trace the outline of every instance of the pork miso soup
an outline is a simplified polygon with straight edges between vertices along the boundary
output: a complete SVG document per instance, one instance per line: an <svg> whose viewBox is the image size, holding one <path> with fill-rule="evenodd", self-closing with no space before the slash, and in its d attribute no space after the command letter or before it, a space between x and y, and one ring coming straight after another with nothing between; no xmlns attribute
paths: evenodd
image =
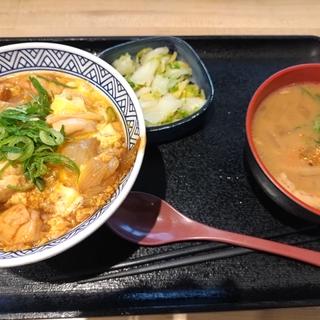
<svg viewBox="0 0 320 320"><path fill-rule="evenodd" d="M124 128L112 103L98 90L85 80L62 73L52 72L36 72L34 73L21 73L1 78L0 83L0 250L20 250L40 245L64 234L90 216L111 197L122 178L132 166L135 159L135 150L127 151Z"/></svg>
<svg viewBox="0 0 320 320"><path fill-rule="evenodd" d="M296 84L281 88L271 94L261 103L256 112L253 121L252 133L255 146L258 154L267 169L278 182L286 189L303 202L315 208L320 209L320 84L308 83Z"/></svg>

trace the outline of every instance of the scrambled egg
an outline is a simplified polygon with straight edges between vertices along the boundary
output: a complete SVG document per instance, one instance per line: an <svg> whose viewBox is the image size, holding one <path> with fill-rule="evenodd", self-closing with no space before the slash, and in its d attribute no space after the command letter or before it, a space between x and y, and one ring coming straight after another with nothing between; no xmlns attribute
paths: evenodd
<svg viewBox="0 0 320 320"><path fill-rule="evenodd" d="M47 224L50 228L46 235L47 240L53 239L65 233L68 229L72 228L73 225L70 219L70 214L79 208L80 208L83 202L83 198L74 188L66 187L61 183L57 183L54 188L54 192L50 194L48 201L51 203L51 214L43 217Z"/></svg>
<svg viewBox="0 0 320 320"><path fill-rule="evenodd" d="M121 134L113 127L112 123L108 123L107 125L103 124L97 126L98 132L95 137L99 140L101 148L103 149L107 148L111 146L122 138Z"/></svg>
<svg viewBox="0 0 320 320"><path fill-rule="evenodd" d="M84 101L81 97L72 97L72 99L69 99L63 94L59 95L55 95L55 96L51 105L51 108L53 112L53 114L63 115L64 114L70 114L87 112L87 110Z"/></svg>
<svg viewBox="0 0 320 320"><path fill-rule="evenodd" d="M80 207L83 201L83 197L73 188L64 186L62 183L57 183L55 189L54 193L51 194L50 197L51 202L54 203L54 210L55 214L63 217L68 216L71 212L75 211L78 207Z"/></svg>

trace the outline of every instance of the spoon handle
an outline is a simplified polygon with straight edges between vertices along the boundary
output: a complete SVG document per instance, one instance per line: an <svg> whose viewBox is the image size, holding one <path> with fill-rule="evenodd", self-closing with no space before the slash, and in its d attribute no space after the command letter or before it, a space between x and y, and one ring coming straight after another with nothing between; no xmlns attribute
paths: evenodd
<svg viewBox="0 0 320 320"><path fill-rule="evenodd" d="M190 224L188 230L184 229L183 233L189 235L185 238L196 240L203 240L216 241L247 248L270 253L286 257L300 261L320 267L320 252L315 251L269 240L259 238L252 236L230 232L210 227L197 222L194 224Z"/></svg>

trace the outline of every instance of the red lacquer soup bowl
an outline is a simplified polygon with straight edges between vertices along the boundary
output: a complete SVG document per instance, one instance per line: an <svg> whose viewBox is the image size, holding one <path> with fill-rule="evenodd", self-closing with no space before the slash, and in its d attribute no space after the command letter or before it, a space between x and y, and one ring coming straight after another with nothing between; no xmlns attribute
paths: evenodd
<svg viewBox="0 0 320 320"><path fill-rule="evenodd" d="M320 223L320 209L311 206L299 199L280 184L267 168L258 154L254 141L252 133L253 120L256 112L265 98L275 91L281 88L292 84L307 83L320 83L320 63L314 63L312 64L304 64L292 66L282 70L274 74L267 79L258 87L251 100L248 107L246 117L246 159L253 175L258 183L269 197L281 207L288 212L307 220Z"/></svg>

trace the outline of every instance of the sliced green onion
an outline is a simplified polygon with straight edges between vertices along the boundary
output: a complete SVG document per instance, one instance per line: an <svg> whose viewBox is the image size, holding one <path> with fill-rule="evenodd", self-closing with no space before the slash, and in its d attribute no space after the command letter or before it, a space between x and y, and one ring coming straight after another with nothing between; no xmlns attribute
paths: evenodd
<svg viewBox="0 0 320 320"><path fill-rule="evenodd" d="M16 137L15 141L12 142L8 145L11 146L16 146L20 147L21 143L22 145L23 151L20 157L19 158L19 162L22 162L31 157L34 151L34 144L32 140L30 138L26 137Z"/></svg>
<svg viewBox="0 0 320 320"><path fill-rule="evenodd" d="M75 86L71 86L63 83L55 79L50 79L41 75L37 75L37 77L44 80L48 82L50 82L58 86L64 87L65 88L74 89L78 88Z"/></svg>
<svg viewBox="0 0 320 320"><path fill-rule="evenodd" d="M12 146L14 147L8 146L2 146L0 149L2 152L13 153L22 153L23 149L19 147L16 147Z"/></svg>
<svg viewBox="0 0 320 320"><path fill-rule="evenodd" d="M49 153L54 152L53 148L49 146L45 145L43 145L39 147L35 150L34 155L37 155L35 156L39 157L43 155L47 155Z"/></svg>
<svg viewBox="0 0 320 320"><path fill-rule="evenodd" d="M45 163L47 163L59 165L63 165L71 170L75 172L79 175L80 173L79 167L78 166L74 161L67 157L61 154L57 153L52 153L45 156L42 158Z"/></svg>
<svg viewBox="0 0 320 320"><path fill-rule="evenodd" d="M39 178L36 178L34 182L37 188L41 191L43 191L45 187L45 182L43 178L37 177Z"/></svg>
<svg viewBox="0 0 320 320"><path fill-rule="evenodd" d="M5 128L4 127L0 127L0 140L5 139L3 138L7 137L8 134Z"/></svg>
<svg viewBox="0 0 320 320"><path fill-rule="evenodd" d="M24 192L30 190L34 187L32 184L27 184L23 186L13 185L7 185L7 188L12 190L20 192Z"/></svg>
<svg viewBox="0 0 320 320"><path fill-rule="evenodd" d="M7 159L11 161L14 161L20 158L22 154L23 153L18 153L8 152L7 155Z"/></svg>
<svg viewBox="0 0 320 320"><path fill-rule="evenodd" d="M10 163L8 160L7 162L0 170L0 177L2 175L5 170L10 164Z"/></svg>
<svg viewBox="0 0 320 320"><path fill-rule="evenodd" d="M19 160L19 162L22 162L31 157L33 153L34 149L34 144L32 140L30 138L21 136L12 136L10 137L5 139L0 143L0 147L3 151L3 149L8 150L7 155L8 160Z"/></svg>
<svg viewBox="0 0 320 320"><path fill-rule="evenodd" d="M174 69L180 69L180 65L178 61L174 61L168 64L169 68Z"/></svg>
<svg viewBox="0 0 320 320"><path fill-rule="evenodd" d="M114 108L108 107L106 111L108 117L108 121L111 122L115 121L116 119L116 115L114 110L112 109Z"/></svg>
<svg viewBox="0 0 320 320"><path fill-rule="evenodd" d="M45 144L50 146L54 146L62 144L64 141L64 137L62 133L53 129L50 129L46 131L42 130L39 133L40 140Z"/></svg>

